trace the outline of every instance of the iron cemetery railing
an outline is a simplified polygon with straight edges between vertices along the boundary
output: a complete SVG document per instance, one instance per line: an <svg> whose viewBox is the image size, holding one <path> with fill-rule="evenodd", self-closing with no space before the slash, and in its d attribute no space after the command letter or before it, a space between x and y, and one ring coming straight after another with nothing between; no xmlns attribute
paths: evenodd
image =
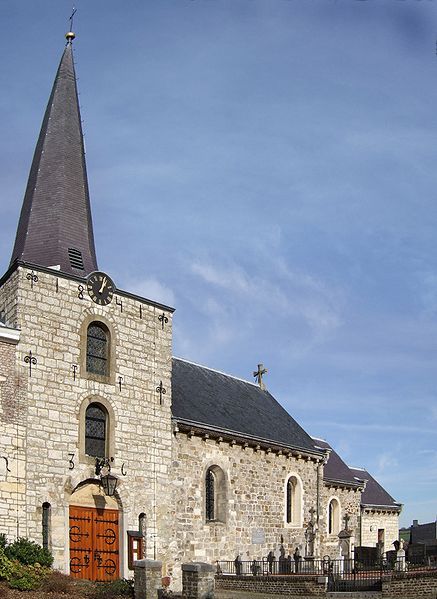
<svg viewBox="0 0 437 599"><path fill-rule="evenodd" d="M360 591L382 591L382 578L384 570L382 563L379 564L358 562L352 559L346 559L342 560L330 560L330 570L328 578L328 591L335 592Z"/></svg>
<svg viewBox="0 0 437 599"><path fill-rule="evenodd" d="M420 571L435 570L436 566L428 563L410 563L403 558L392 560L383 559L378 561L368 562L362 560L346 559L340 559L334 560L327 557L321 559L286 559L269 561L265 558L261 560L243 561L238 560L232 561L218 561L216 566L218 576L279 576L283 577L316 576L326 576L327 586L329 591L345 592L354 590L369 591L377 591L382 589L382 580L385 575L396 576L406 576L410 573Z"/></svg>
<svg viewBox="0 0 437 599"><path fill-rule="evenodd" d="M285 559L281 561L268 561L265 557L261 560L243 561L217 561L217 574L223 575L255 576L304 574L313 575L328 575L331 562L329 558L309 560L301 560Z"/></svg>

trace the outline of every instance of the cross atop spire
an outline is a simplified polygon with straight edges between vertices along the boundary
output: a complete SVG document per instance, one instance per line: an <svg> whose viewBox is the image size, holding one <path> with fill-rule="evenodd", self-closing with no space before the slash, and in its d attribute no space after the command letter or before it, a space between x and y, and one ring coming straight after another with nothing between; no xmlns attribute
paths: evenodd
<svg viewBox="0 0 437 599"><path fill-rule="evenodd" d="M75 35L70 31L67 35L67 44L63 53L43 120L32 163L18 226L11 264L17 260L47 267L54 267L65 273L83 276L97 269L85 158L83 138L71 42Z"/></svg>
<svg viewBox="0 0 437 599"><path fill-rule="evenodd" d="M74 6L70 17L69 18L70 25L69 30L65 36L67 40L67 44L71 44L74 38L75 38L75 34L73 31L73 20L74 16L77 11L77 10Z"/></svg>

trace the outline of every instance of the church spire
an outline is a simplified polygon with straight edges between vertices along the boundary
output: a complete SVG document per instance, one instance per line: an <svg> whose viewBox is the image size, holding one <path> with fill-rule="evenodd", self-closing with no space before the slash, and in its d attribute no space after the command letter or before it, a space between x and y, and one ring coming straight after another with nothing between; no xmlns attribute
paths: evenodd
<svg viewBox="0 0 437 599"><path fill-rule="evenodd" d="M42 124L31 167L17 231L11 262L19 260L41 266L58 268L64 273L85 276L97 268L85 159L85 155L72 50L74 35L71 31L66 35L67 43L60 62Z"/></svg>

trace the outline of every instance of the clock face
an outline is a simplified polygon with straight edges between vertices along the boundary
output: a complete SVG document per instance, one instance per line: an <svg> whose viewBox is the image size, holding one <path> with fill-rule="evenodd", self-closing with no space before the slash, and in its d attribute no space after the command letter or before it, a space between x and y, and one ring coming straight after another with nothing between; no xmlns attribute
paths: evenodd
<svg viewBox="0 0 437 599"><path fill-rule="evenodd" d="M108 305L112 300L115 286L111 278L103 272L95 271L88 276L87 283L87 290L92 300L99 305Z"/></svg>

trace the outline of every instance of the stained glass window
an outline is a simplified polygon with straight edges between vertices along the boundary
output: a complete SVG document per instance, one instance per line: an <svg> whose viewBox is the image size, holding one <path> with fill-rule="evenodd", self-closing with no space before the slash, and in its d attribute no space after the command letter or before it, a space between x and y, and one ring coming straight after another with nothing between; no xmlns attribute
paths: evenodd
<svg viewBox="0 0 437 599"><path fill-rule="evenodd" d="M102 323L93 322L88 326L87 333L87 344L86 367L86 371L96 374L106 376L108 375L108 357L109 333L107 329Z"/></svg>
<svg viewBox="0 0 437 599"><path fill-rule="evenodd" d="M210 521L215 519L215 478L214 474L211 469L207 470L205 482L206 498L206 520Z"/></svg>
<svg viewBox="0 0 437 599"><path fill-rule="evenodd" d="M91 403L86 410L85 423L85 454L95 457L104 458L106 453L106 440L107 418L107 414L103 407L96 403Z"/></svg>
<svg viewBox="0 0 437 599"><path fill-rule="evenodd" d="M295 484L292 478L290 478L287 483L287 490L286 505L287 511L286 518L287 523L292 523L295 519L294 509L295 497Z"/></svg>

